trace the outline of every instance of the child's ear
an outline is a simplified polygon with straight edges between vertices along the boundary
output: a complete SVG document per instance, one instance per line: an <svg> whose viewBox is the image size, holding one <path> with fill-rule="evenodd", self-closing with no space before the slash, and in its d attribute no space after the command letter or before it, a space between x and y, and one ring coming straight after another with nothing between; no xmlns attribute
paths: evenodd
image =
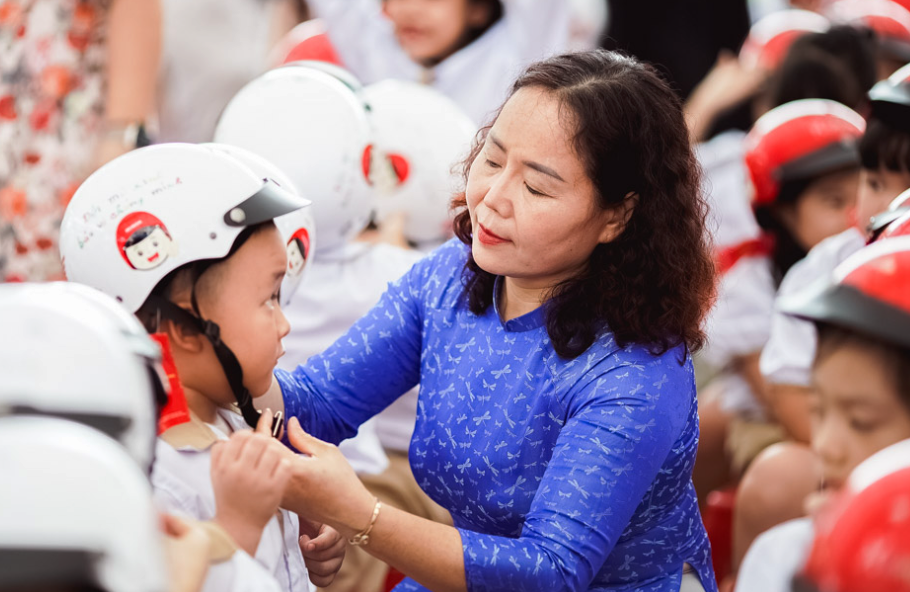
<svg viewBox="0 0 910 592"><path fill-rule="evenodd" d="M627 193L622 202L611 208L607 213L606 223L599 238L600 243L608 243L613 241L623 232L629 221L639 200L639 194L634 192Z"/></svg>
<svg viewBox="0 0 910 592"><path fill-rule="evenodd" d="M170 320L162 321L162 330L167 333L170 344L173 349L195 354L200 353L204 347L205 336L194 329L186 327L184 324L175 322ZM181 307L190 312L189 307Z"/></svg>

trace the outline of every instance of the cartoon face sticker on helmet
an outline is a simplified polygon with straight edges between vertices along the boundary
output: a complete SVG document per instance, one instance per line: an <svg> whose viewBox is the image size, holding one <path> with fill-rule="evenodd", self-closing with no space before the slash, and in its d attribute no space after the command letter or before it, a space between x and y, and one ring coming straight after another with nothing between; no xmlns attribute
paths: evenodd
<svg viewBox="0 0 910 592"><path fill-rule="evenodd" d="M369 184L374 187L380 195L389 195L408 180L410 172L410 166L408 161L405 157L398 154L384 152L369 144L363 153L363 172Z"/></svg>
<svg viewBox="0 0 910 592"><path fill-rule="evenodd" d="M137 211L129 214L122 219L118 226L117 233L117 239L118 247L125 260L134 270L149 270L160 266L169 257L177 254L176 245L162 222L152 214L145 212Z"/></svg>
<svg viewBox="0 0 910 592"><path fill-rule="evenodd" d="M287 274L294 277L298 276L302 273L309 255L310 245L310 239L308 231L304 228L299 228L292 236L287 245L287 255L288 263Z"/></svg>

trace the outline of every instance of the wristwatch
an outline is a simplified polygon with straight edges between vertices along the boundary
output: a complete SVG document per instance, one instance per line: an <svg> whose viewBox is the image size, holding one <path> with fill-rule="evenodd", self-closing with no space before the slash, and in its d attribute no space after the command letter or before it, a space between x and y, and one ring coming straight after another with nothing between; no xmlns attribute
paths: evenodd
<svg viewBox="0 0 910 592"><path fill-rule="evenodd" d="M151 140L147 134L144 122L138 121L127 123L112 123L107 125L104 137L108 140L120 142L125 147L131 149L146 146L151 144Z"/></svg>

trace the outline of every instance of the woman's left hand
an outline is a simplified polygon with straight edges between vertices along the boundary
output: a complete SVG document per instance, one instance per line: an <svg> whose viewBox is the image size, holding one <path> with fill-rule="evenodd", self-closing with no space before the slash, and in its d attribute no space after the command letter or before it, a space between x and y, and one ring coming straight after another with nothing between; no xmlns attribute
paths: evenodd
<svg viewBox="0 0 910 592"><path fill-rule="evenodd" d="M281 506L315 522L332 526L345 538L350 538L368 526L376 499L362 483L348 462L336 446L322 441L304 432L296 418L291 418L287 425L289 442L298 450L309 457L297 456L291 467L291 477L285 489L285 493Z"/></svg>
<svg viewBox="0 0 910 592"><path fill-rule="evenodd" d="M327 587L333 582L342 565L346 550L347 542L336 529L324 524L314 524L301 517L300 526L299 546L309 573L310 582L319 587Z"/></svg>

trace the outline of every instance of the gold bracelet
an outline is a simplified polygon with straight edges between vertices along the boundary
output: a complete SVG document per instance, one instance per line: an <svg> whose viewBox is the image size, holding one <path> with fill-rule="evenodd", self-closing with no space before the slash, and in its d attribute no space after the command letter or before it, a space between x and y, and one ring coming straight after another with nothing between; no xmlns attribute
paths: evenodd
<svg viewBox="0 0 910 592"><path fill-rule="evenodd" d="M382 506L382 503L377 497L374 505L369 525L362 532L355 535L348 541L351 545L358 546L364 546L368 544L370 533L374 526Z"/></svg>

